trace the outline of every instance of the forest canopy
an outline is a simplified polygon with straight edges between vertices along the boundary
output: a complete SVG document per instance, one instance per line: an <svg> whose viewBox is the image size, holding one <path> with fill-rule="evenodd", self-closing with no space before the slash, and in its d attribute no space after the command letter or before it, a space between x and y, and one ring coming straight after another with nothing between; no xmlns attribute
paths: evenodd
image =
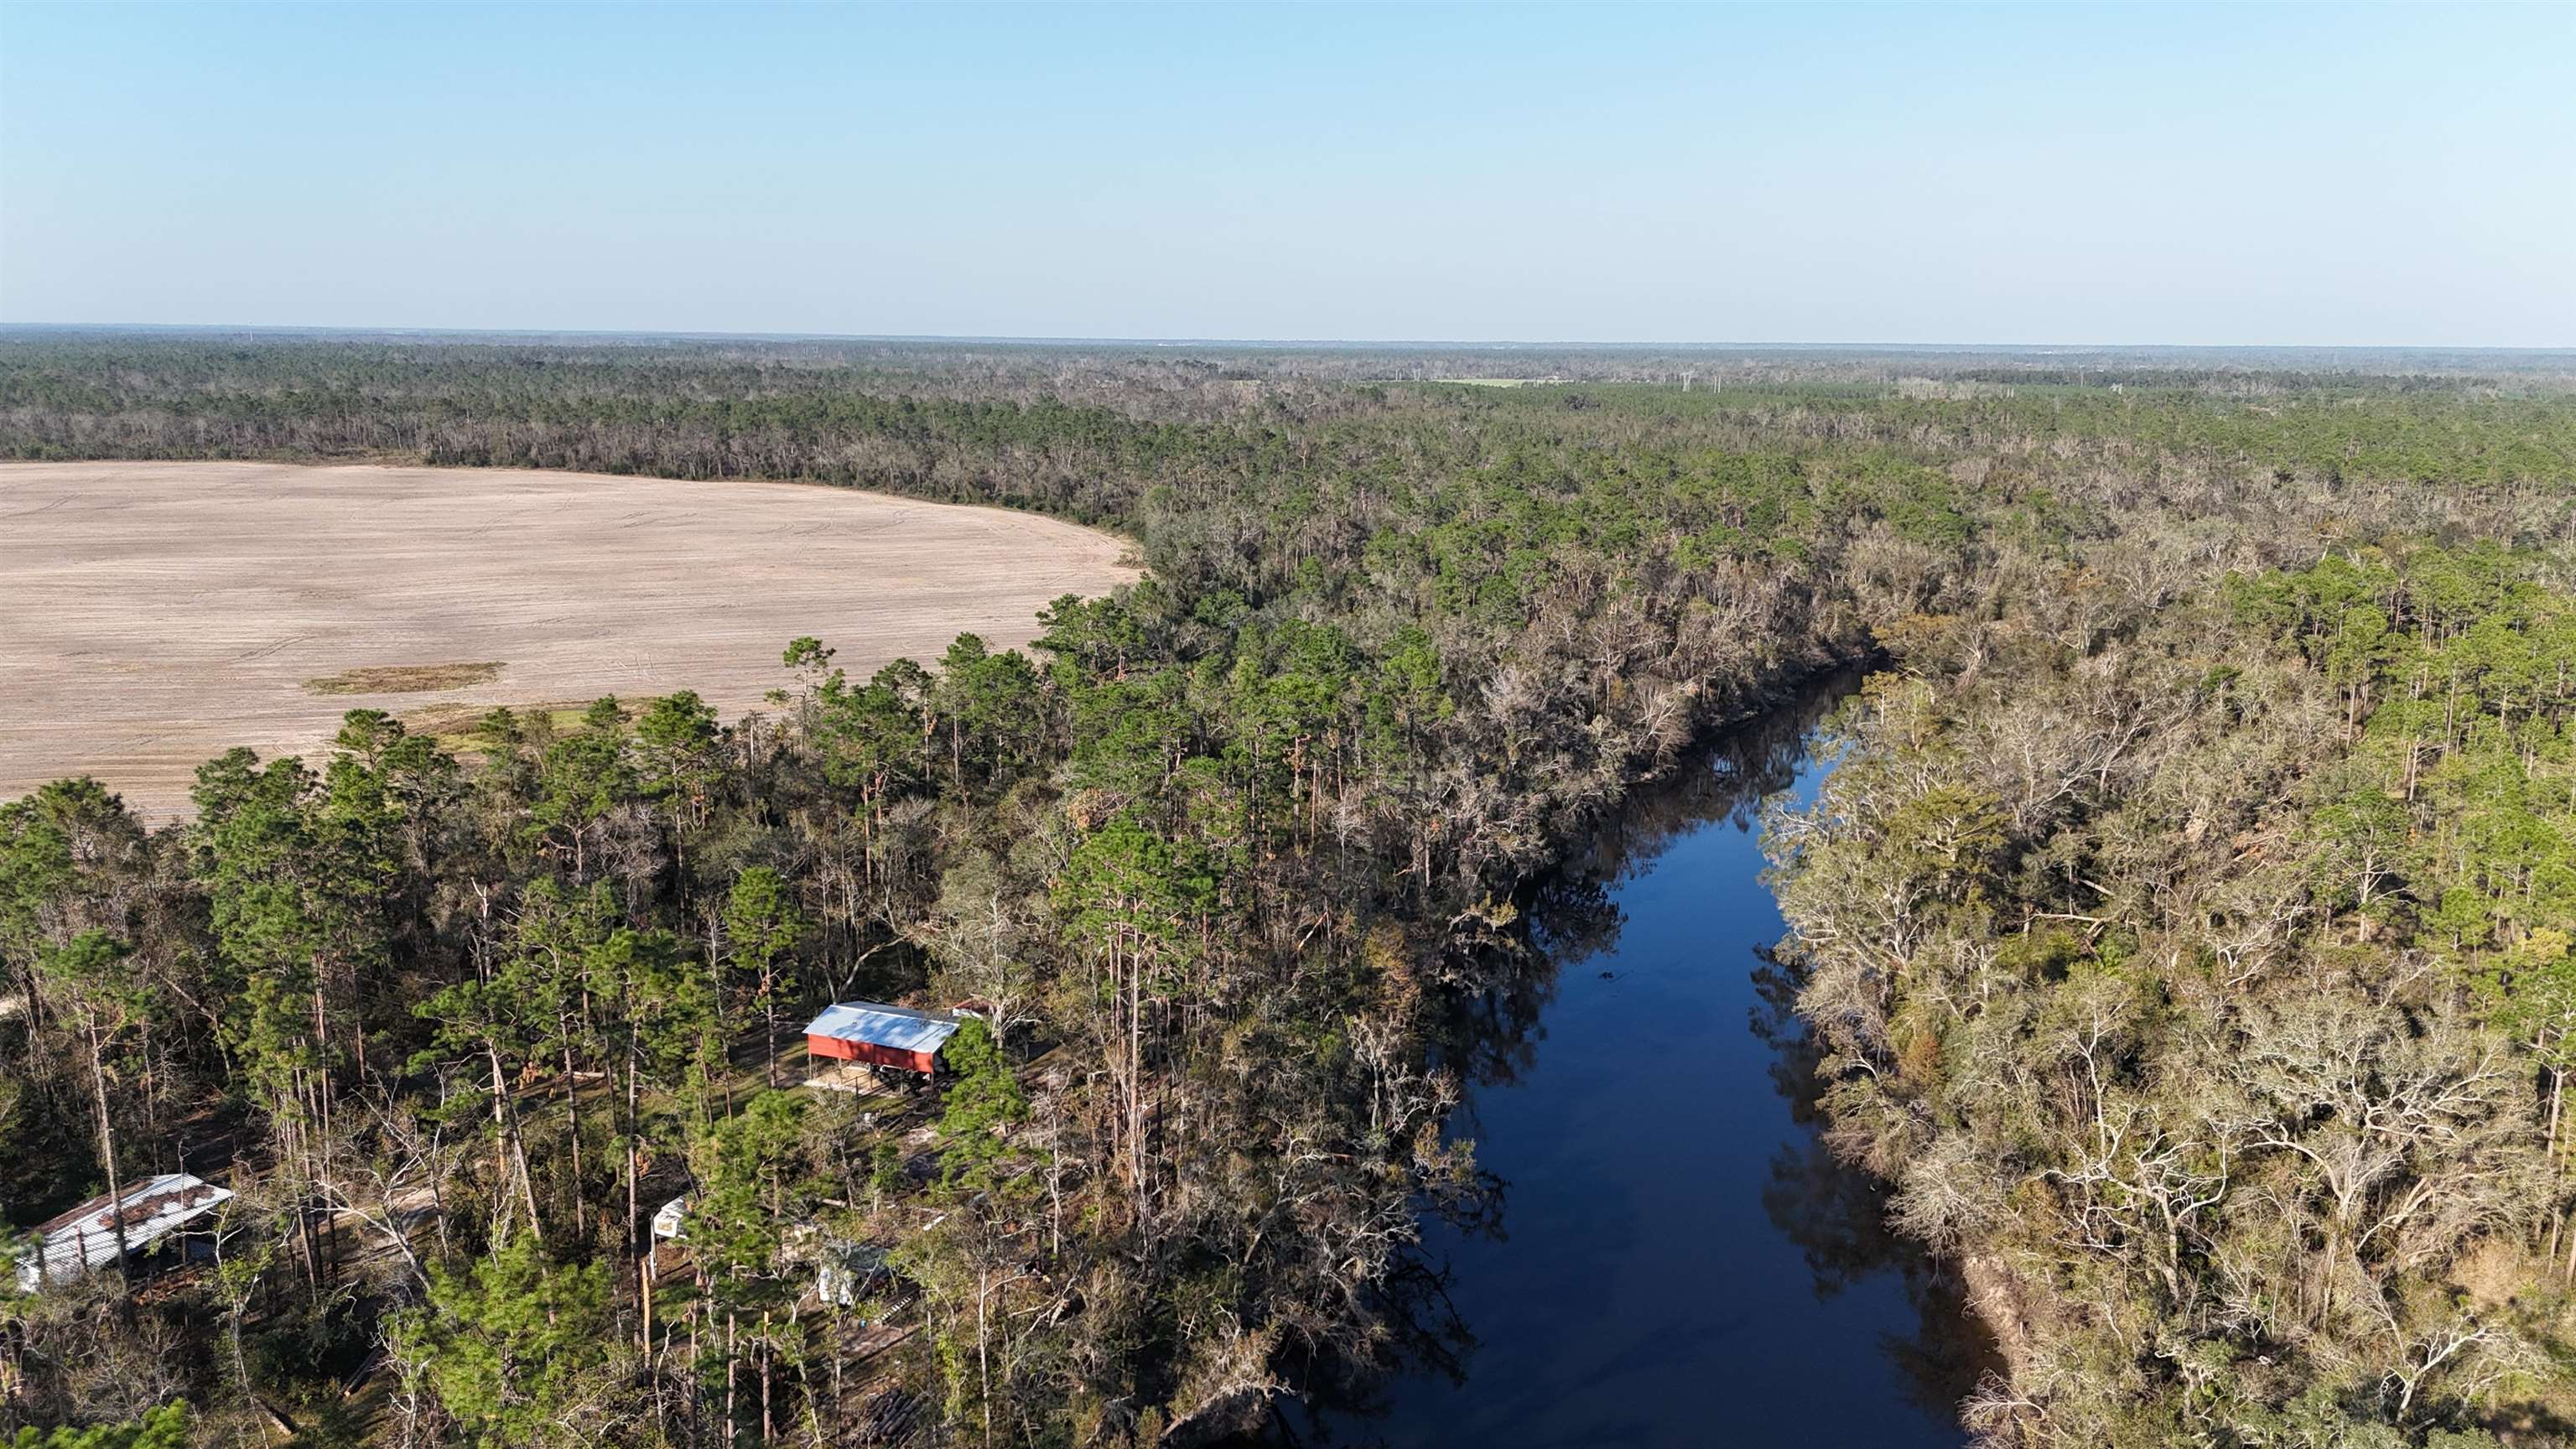
<svg viewBox="0 0 2576 1449"><path fill-rule="evenodd" d="M976 640L857 678L822 639L782 640L777 706L724 720L689 693L489 717L460 741L357 710L320 760L209 760L189 824L149 831L99 782L70 778L0 806L0 1199L17 1229L151 1171L225 1182L214 1260L143 1283L107 1273L0 1305L0 1426L53 1442L386 1444L1205 1443L1258 1426L1275 1397L1384 1364L1402 1334L1399 1276L1426 1213L1473 1213L1479 1185L1438 1023L1532 962L1518 905L1584 832L1709 734L1836 664L1878 670L1833 725L1843 759L1814 808L1773 818L1778 889L1837 1147L1892 1182L1895 1223L1961 1267L2009 1362L1965 1407L1997 1445L2546 1443L2576 1416L2564 1076L2576 1014L2576 386L2549 359L1256 351L16 334L0 339L0 457L357 459L815 481L1046 511L1131 534L1151 572L1112 598L1057 600L1026 654ZM803 1090L802 1022L851 997L975 1011L938 1089Z"/></svg>

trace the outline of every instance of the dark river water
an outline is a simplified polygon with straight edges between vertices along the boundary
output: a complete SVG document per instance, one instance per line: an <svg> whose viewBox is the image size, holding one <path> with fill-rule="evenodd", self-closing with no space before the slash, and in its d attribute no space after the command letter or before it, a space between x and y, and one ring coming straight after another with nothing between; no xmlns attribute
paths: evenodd
<svg viewBox="0 0 2576 1449"><path fill-rule="evenodd" d="M1825 1154L1811 1122L1812 1063L1785 999L1793 989L1763 954L1785 931L1762 877L1759 810L1774 795L1810 800L1829 763L1812 755L1813 725L1849 679L1726 740L1673 781L1649 791L1531 904L1540 957L1462 1015L1449 1055L1475 1085L1453 1124L1497 1186L1478 1222L1434 1222L1405 1293L1413 1339L1401 1371L1289 1416L1288 1430L1303 1444L1470 1445L1490 1449L1617 1445L1960 1446L1954 1406L1986 1364L1986 1346L1960 1309L1954 1282L1885 1233L1881 1194Z"/></svg>

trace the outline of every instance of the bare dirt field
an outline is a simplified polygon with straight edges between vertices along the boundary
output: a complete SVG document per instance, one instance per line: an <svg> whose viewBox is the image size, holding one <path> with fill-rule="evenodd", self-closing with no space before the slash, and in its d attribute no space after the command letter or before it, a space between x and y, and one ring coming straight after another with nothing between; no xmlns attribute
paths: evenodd
<svg viewBox="0 0 2576 1449"><path fill-rule="evenodd" d="M353 707L452 719L484 707L697 690L730 719L790 682L779 657L790 638L817 635L856 676L901 656L932 660L962 630L1006 648L1033 638L1036 610L1061 593L1100 594L1135 576L1120 539L1064 522L1001 510L938 505L843 489L780 483L703 483L558 472L230 463L0 464L0 801L62 776L91 773L154 821L184 814L195 767L237 743L270 755L317 752Z"/></svg>

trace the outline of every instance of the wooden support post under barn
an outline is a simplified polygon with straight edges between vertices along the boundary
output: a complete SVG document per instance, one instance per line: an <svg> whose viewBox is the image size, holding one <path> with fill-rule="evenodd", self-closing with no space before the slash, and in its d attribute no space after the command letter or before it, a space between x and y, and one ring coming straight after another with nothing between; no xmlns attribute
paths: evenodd
<svg viewBox="0 0 2576 1449"><path fill-rule="evenodd" d="M928 1074L936 1072L938 1051L958 1029L958 1018L950 1014L920 1011L881 1003L849 1002L830 1006L804 1028L809 1055Z"/></svg>

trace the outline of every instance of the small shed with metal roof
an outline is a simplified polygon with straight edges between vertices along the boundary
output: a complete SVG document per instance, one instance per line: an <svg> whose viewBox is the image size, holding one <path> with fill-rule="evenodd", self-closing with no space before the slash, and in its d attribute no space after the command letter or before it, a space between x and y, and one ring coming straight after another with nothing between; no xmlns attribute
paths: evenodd
<svg viewBox="0 0 2576 1449"><path fill-rule="evenodd" d="M929 1074L935 1072L938 1051L958 1029L959 1021L953 1014L928 1012L874 1002L845 1002L829 1007L805 1027L808 1051L812 1056L859 1062Z"/></svg>
<svg viewBox="0 0 2576 1449"><path fill-rule="evenodd" d="M121 1255L141 1254L189 1224L212 1213L235 1194L190 1175L173 1173L138 1180L111 1194L103 1194L31 1229L35 1242L20 1251L15 1269L20 1292L31 1292L44 1283L68 1281L116 1263Z"/></svg>

